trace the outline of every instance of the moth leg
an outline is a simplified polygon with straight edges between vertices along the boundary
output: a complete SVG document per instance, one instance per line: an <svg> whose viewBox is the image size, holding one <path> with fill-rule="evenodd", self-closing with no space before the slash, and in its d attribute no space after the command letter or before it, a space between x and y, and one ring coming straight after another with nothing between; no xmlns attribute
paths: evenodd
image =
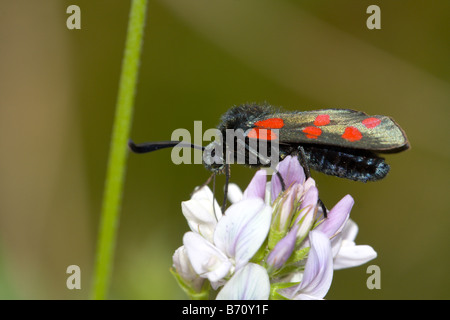
<svg viewBox="0 0 450 320"><path fill-rule="evenodd" d="M284 180L278 170L276 173L276 174L278 178L280 181L282 189L282 191L285 191L286 190L286 186Z"/></svg>
<svg viewBox="0 0 450 320"><path fill-rule="evenodd" d="M258 152L258 151L252 148L242 140L238 138L237 143L246 149L249 153L255 157L260 160L261 164L266 165L270 164L270 159L266 157L259 153Z"/></svg>
<svg viewBox="0 0 450 320"><path fill-rule="evenodd" d="M210 175L210 176L202 185L197 187L190 195L191 199L195 193L207 185L213 180L213 184L212 191L213 197L212 199L214 216L216 216L216 212L214 202L215 204L215 180L216 174L215 172Z"/></svg>
<svg viewBox="0 0 450 320"><path fill-rule="evenodd" d="M319 197L318 201L318 205L320 205L323 211L324 217L325 218L327 218L327 213L328 213L325 205L321 199Z"/></svg>
<svg viewBox="0 0 450 320"><path fill-rule="evenodd" d="M222 205L222 214L224 215L225 210L227 201L228 188L230 175L230 165L228 164L227 163L224 167L225 174L226 180L224 188L224 197Z"/></svg>
<svg viewBox="0 0 450 320"><path fill-rule="evenodd" d="M212 173L208 179L201 185L194 189L194 190L190 195L191 199L193 195L194 194L201 189L206 186L209 185L209 184L214 176L215 176L215 173Z"/></svg>
<svg viewBox="0 0 450 320"><path fill-rule="evenodd" d="M300 163L300 164L303 168L305 173L306 179L310 178L311 176L309 165L308 166L306 156L303 146L299 146L298 149L299 153L298 154L298 159Z"/></svg>
<svg viewBox="0 0 450 320"><path fill-rule="evenodd" d="M307 163L306 155L303 147L299 145L298 149L299 153L298 154L298 159L305 172L306 179L310 178L311 176L309 165ZM321 199L319 197L318 201L318 205L320 205L323 211L324 217L325 218L327 218L327 213L328 213L325 205Z"/></svg>

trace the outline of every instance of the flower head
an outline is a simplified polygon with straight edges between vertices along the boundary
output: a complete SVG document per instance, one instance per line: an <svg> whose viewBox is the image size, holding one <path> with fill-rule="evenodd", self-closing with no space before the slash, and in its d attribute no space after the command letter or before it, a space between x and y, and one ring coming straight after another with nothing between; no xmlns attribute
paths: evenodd
<svg viewBox="0 0 450 320"><path fill-rule="evenodd" d="M344 197L327 213L327 218L323 217L322 208L318 206L319 192L313 179L305 179L304 171L295 157L288 156L276 166L279 174L273 175L270 183L265 170L258 170L243 193L236 184L230 184L228 196L232 205L222 214L208 187L204 187L195 193L190 201L183 202L182 209L191 229L183 238L183 245L174 255L174 274L183 280L183 285L193 288L190 292L198 292L206 287L204 283L209 283L219 299L323 299L331 286L334 270L360 265L376 257L375 251L369 246L357 246L354 241L357 233L357 226L349 217L354 201L350 194Z"/></svg>

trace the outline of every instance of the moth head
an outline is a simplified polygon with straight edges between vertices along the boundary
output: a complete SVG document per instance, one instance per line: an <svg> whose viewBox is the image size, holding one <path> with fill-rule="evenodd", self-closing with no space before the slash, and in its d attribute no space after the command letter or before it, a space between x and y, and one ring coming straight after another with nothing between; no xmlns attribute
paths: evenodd
<svg viewBox="0 0 450 320"><path fill-rule="evenodd" d="M214 173L218 173L223 171L225 163L224 159L223 150L222 144L216 141L213 141L204 148L203 155L203 163L206 169Z"/></svg>

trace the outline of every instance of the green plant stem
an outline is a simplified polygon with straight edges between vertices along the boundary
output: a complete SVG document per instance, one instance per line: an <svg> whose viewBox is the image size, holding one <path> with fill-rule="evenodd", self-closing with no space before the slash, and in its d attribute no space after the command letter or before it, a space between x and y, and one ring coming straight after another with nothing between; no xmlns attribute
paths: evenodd
<svg viewBox="0 0 450 320"><path fill-rule="evenodd" d="M122 66L111 144L106 176L97 249L92 299L105 299L109 287L115 248L123 188L127 154L127 145L131 124L138 72L143 33L145 22L145 16L147 4L147 0L132 0L124 55Z"/></svg>

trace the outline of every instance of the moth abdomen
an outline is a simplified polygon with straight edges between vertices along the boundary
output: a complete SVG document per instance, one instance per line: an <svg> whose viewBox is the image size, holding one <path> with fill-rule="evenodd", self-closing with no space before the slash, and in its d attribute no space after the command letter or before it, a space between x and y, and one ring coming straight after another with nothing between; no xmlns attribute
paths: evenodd
<svg viewBox="0 0 450 320"><path fill-rule="evenodd" d="M342 178L346 178L351 180L364 182L371 181L376 181L385 177L389 171L390 167L382 158L371 152L363 150L339 148L330 148L319 146L311 146L303 145L307 162L311 169L330 175Z"/></svg>

